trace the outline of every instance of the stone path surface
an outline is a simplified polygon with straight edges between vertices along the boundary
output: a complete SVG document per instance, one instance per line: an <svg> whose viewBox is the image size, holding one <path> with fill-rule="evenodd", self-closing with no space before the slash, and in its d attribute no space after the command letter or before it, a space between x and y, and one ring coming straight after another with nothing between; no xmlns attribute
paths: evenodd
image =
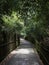
<svg viewBox="0 0 49 65"><path fill-rule="evenodd" d="M42 62L39 57L38 54L34 48L34 46L29 42L23 39L21 39L21 43L19 47L10 53L8 57L3 61L4 62L0 64L2 65L43 65ZM8 60L7 61L7 59L8 59Z"/></svg>

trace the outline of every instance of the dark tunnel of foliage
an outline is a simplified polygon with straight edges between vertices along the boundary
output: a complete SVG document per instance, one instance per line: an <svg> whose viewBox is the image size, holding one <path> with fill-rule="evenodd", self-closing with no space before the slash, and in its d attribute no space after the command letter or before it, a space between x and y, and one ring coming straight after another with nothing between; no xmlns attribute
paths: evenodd
<svg viewBox="0 0 49 65"><path fill-rule="evenodd" d="M49 0L0 0L0 46L2 41L3 41L1 34L3 34L3 32L6 32L16 34L14 33L22 35L24 38L34 43L43 43L45 45L49 46ZM48 39L48 44L47 42ZM40 47L40 44L39 45Z"/></svg>

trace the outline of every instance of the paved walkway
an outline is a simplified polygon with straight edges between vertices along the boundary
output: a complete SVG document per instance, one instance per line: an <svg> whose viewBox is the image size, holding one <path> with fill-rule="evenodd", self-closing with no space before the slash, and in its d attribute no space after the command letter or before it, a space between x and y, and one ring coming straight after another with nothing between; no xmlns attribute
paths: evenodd
<svg viewBox="0 0 49 65"><path fill-rule="evenodd" d="M10 53L6 59L5 57L5 59L0 65L43 65L35 49L34 50L34 46L31 44L29 44L31 43L23 39L21 39L21 43L19 47Z"/></svg>

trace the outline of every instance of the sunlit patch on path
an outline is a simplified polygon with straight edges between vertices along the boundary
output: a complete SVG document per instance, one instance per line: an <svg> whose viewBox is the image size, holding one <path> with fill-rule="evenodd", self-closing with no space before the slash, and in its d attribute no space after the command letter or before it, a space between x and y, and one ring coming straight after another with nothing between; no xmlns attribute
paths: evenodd
<svg viewBox="0 0 49 65"><path fill-rule="evenodd" d="M25 49L21 48L23 49L19 49L16 51L11 52L11 54L27 54L34 53L34 50L30 49Z"/></svg>
<svg viewBox="0 0 49 65"><path fill-rule="evenodd" d="M9 54L9 56L7 57L8 58L8 60L5 61L4 63L1 64L1 65L43 65L35 49L34 49L34 46L31 43L23 39L21 39L21 43L20 46ZM8 58L9 57L9 58Z"/></svg>

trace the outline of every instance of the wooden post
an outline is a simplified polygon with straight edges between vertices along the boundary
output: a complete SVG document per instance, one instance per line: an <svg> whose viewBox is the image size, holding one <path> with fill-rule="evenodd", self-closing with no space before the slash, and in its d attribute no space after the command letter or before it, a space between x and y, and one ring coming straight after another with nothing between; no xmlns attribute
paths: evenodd
<svg viewBox="0 0 49 65"><path fill-rule="evenodd" d="M18 47L20 44L20 37L18 33Z"/></svg>

